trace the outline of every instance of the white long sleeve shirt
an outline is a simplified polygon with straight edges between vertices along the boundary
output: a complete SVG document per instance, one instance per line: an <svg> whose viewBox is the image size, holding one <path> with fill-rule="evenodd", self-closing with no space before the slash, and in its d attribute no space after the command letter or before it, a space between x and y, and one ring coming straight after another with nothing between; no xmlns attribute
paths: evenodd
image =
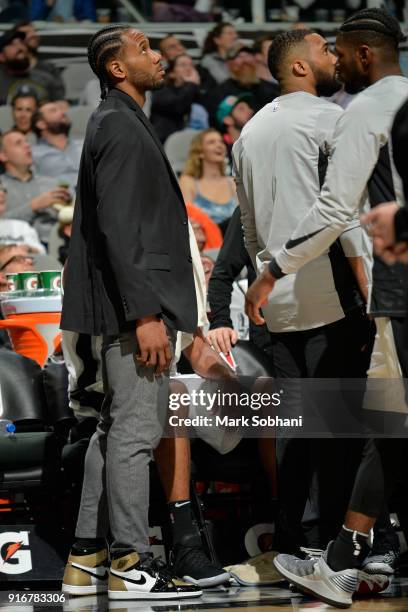
<svg viewBox="0 0 408 612"><path fill-rule="evenodd" d="M326 179L320 194L306 215L301 215L296 228L285 245L275 253L275 262L284 274L294 273L320 256L346 228L351 218L363 209L368 196L367 186L379 159L381 149L387 145L394 116L401 105L408 97L408 79L402 76L390 76L382 79L369 87L357 96L339 118L334 135L333 153L327 170ZM400 179L393 167L391 154L391 170L396 200L402 205L403 197Z"/></svg>
<svg viewBox="0 0 408 612"><path fill-rule="evenodd" d="M320 192L322 161L326 165L331 153L336 124L343 112L339 106L305 92L296 92L279 97L259 111L245 126L239 139L233 148L234 171L244 230L246 247L258 272L276 256L283 242L289 239L301 219L309 212ZM339 320L360 302L346 257L362 256L362 238L360 224L357 220L343 226L348 231L343 234L341 241L302 268L298 273L285 276L278 280L266 306L262 309L269 330L273 332L290 332L316 328Z"/></svg>

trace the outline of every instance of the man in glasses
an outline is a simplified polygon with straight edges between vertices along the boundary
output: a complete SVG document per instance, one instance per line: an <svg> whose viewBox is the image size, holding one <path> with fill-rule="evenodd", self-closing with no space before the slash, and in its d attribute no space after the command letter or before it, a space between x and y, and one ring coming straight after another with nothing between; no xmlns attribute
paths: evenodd
<svg viewBox="0 0 408 612"><path fill-rule="evenodd" d="M0 272L4 275L10 273L16 273L34 270L33 258L29 255L27 246L10 244L0 245Z"/></svg>

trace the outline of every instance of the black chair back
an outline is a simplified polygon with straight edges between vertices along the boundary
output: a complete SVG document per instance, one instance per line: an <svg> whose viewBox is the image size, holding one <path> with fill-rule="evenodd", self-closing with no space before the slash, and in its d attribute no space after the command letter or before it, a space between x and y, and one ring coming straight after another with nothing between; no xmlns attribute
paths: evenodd
<svg viewBox="0 0 408 612"><path fill-rule="evenodd" d="M34 361L7 349L0 349L0 419L8 419L15 423L18 431L44 431L47 420L45 398L43 394L41 377L42 375L40 366Z"/></svg>

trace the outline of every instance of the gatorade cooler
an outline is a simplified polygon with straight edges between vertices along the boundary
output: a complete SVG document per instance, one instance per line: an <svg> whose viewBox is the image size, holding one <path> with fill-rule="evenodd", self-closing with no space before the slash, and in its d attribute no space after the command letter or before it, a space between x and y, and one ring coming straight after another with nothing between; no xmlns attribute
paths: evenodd
<svg viewBox="0 0 408 612"><path fill-rule="evenodd" d="M10 297L6 296L1 302L1 308L5 320L0 320L0 329L7 329L14 350L19 353L38 362L42 368L47 359L61 343L61 334L59 329L61 313L61 295L56 294L45 296L16 297L18 291L14 294L10 293Z"/></svg>

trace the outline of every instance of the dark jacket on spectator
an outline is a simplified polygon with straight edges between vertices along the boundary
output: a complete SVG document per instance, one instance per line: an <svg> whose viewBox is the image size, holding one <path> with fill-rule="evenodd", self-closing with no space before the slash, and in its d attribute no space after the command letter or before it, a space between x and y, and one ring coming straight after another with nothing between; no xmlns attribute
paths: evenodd
<svg viewBox="0 0 408 612"><path fill-rule="evenodd" d="M174 132L184 129L190 114L192 104L198 100L200 90L199 86L193 83L186 83L181 86L177 87L172 84L167 85L161 89L153 92L150 119L162 143Z"/></svg>

